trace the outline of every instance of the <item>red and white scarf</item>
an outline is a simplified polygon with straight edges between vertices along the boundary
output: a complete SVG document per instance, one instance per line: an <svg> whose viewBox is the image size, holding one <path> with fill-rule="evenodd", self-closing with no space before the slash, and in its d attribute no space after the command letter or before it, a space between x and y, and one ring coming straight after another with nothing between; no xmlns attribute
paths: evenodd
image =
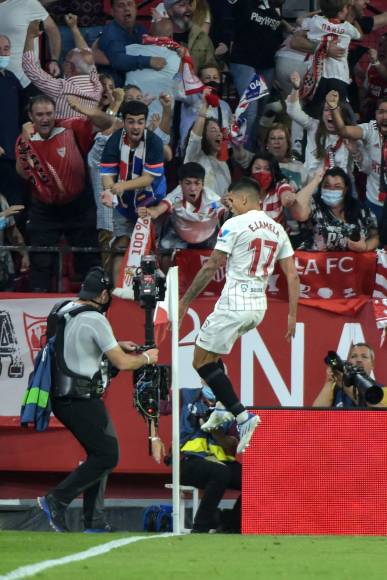
<svg viewBox="0 0 387 580"><path fill-rule="evenodd" d="M332 42L337 43L339 37L335 34L328 34L323 37L319 45L313 55L312 64L305 74L303 80L300 92L300 98L303 100L311 101L313 98L323 74L324 61L327 57L328 43ZM330 22L332 22L336 19L331 19Z"/></svg>
<svg viewBox="0 0 387 580"><path fill-rule="evenodd" d="M145 45L153 45L162 46L175 51L182 49L183 53L181 60L180 73L182 77L182 82L186 96L188 95L202 92L204 85L196 75L194 71L194 66L192 58L189 53L188 49L184 47L169 37L156 37L145 34L142 37L142 43Z"/></svg>
<svg viewBox="0 0 387 580"><path fill-rule="evenodd" d="M141 264L141 260L142 256L152 253L153 248L154 250L155 234L154 227L151 220L148 216L147 218L138 218L133 230L130 242L121 264L119 275L117 281L117 286L114 291L114 295L123 298L130 299L134 299L133 288L132 289L133 278Z"/></svg>

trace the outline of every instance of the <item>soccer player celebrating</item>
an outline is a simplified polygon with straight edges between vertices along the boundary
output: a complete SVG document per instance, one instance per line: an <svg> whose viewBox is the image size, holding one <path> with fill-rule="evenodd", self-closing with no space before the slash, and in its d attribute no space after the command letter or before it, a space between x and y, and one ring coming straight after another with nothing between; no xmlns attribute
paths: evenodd
<svg viewBox="0 0 387 580"><path fill-rule="evenodd" d="M228 260L226 281L221 295L215 306L214 310L207 318L202 326L197 338L195 347L193 365L202 379L211 387L217 399L225 408L217 406L206 423L202 426L203 430L214 429L230 418L230 413L236 418L240 437L237 452L243 451L248 445L255 429L260 421L259 416L248 413L237 397L230 381L219 364L220 355L229 353L239 336L258 326L262 322L267 308L266 289L269 277L277 260L287 280L289 300L289 311L287 329L285 337L289 341L295 334L297 308L299 293L299 279L295 266L292 246L284 229L261 210L259 195L259 185L249 178L243 178L231 186L225 200L234 216L225 222L219 233L215 248L209 260L205 263L180 301L179 310L180 322L184 316L191 302L203 291L218 269Z"/></svg>

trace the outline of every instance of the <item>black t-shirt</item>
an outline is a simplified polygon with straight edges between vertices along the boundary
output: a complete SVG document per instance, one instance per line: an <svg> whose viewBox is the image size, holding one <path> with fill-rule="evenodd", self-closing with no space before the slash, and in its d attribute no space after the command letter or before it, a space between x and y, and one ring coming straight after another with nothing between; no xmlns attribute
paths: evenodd
<svg viewBox="0 0 387 580"><path fill-rule="evenodd" d="M234 25L232 11L232 5L226 0L207 0L210 9L211 17L211 25L209 35L215 47L221 42L225 43L228 47L233 37L233 31Z"/></svg>
<svg viewBox="0 0 387 580"><path fill-rule="evenodd" d="M185 46L189 45L188 44L189 31L187 29L187 31L180 33L174 33L173 36L173 40Z"/></svg>
<svg viewBox="0 0 387 580"><path fill-rule="evenodd" d="M259 69L264 69L273 68L275 63L274 58L276 52L279 48L283 41L283 34L281 26L281 17L274 8L265 8L264 4L258 0L237 0L233 5L233 15L235 23L235 31L233 48L230 57L230 61L234 63L243 64Z"/></svg>
<svg viewBox="0 0 387 580"><path fill-rule="evenodd" d="M374 23L374 18L370 16L363 16L356 19L361 29L363 34L368 34L373 31Z"/></svg>

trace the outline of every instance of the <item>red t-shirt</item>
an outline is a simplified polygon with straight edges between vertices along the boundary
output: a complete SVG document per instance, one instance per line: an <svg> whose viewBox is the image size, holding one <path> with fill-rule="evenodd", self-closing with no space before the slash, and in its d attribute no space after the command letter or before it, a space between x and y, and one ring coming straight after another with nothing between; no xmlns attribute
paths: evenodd
<svg viewBox="0 0 387 580"><path fill-rule="evenodd" d="M43 203L61 205L69 203L83 192L85 185L86 171L84 158L92 146L92 124L87 120L74 118L58 121L49 138L44 140L37 132L27 141L20 135L16 145L16 156L29 180L32 188L32 194Z"/></svg>

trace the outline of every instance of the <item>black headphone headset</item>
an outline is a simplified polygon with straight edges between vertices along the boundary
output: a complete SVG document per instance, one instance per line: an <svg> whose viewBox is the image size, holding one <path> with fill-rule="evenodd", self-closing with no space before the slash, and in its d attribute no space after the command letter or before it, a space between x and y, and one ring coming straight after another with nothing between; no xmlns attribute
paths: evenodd
<svg viewBox="0 0 387 580"><path fill-rule="evenodd" d="M112 291L113 287L112 282L109 276L101 266L95 266L90 269L86 277L86 278L91 274L95 272L101 276L100 282L102 283L103 287L103 289L106 289L109 293Z"/></svg>

